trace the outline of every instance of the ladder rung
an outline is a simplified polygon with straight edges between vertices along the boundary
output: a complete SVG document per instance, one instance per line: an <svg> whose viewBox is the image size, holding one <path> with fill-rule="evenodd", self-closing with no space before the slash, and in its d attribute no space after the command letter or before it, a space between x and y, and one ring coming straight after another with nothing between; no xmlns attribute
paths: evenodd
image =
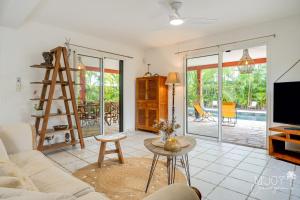
<svg viewBox="0 0 300 200"><path fill-rule="evenodd" d="M63 116L74 115L74 113L67 114L67 113L58 114L56 113L52 113L48 115L50 116L48 117L52 117ZM43 118L46 116L44 115L39 116L37 115L30 115L33 117L39 118Z"/></svg>

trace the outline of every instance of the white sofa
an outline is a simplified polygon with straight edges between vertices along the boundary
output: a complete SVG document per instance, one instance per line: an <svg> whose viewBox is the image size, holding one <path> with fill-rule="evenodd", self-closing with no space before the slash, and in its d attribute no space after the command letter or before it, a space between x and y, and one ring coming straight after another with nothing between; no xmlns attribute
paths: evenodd
<svg viewBox="0 0 300 200"><path fill-rule="evenodd" d="M13 197L16 199L57 199L55 200L62 199L67 200L71 199L86 200L92 200L96 199L103 200L108 199L105 195L94 191L94 188L69 174L53 164L53 162L46 157L40 152L35 150L35 142L30 124L20 123L19 124L9 125L0 125L0 161L8 160L16 165L32 182L38 191L30 191L18 188L14 188L0 187L0 199L10 198ZM194 190L185 185L175 184L165 188L147 197L145 200L153 200L158 199L171 200L197 200L199 197ZM1 176L1 166L0 168L0 178ZM40 195L47 195L47 198L45 197Z"/></svg>

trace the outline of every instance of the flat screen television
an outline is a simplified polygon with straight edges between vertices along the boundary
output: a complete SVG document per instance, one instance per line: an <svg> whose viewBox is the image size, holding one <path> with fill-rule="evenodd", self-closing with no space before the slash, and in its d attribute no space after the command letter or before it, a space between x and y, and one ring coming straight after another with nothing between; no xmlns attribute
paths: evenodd
<svg viewBox="0 0 300 200"><path fill-rule="evenodd" d="M278 123L282 123L294 125L300 125L300 81L296 82L288 82L274 83L274 92L273 113L273 121Z"/></svg>

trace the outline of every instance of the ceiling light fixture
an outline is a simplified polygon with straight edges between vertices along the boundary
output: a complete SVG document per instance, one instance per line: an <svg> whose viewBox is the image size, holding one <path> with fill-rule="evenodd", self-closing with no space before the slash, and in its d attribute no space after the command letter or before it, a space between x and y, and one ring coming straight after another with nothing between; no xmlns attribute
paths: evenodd
<svg viewBox="0 0 300 200"><path fill-rule="evenodd" d="M250 74L252 73L254 69L253 67L255 64L254 60L253 60L249 54L249 50L248 49L244 49L243 52L243 54L239 62L239 66L238 68L241 74Z"/></svg>
<svg viewBox="0 0 300 200"><path fill-rule="evenodd" d="M180 18L177 16L171 16L170 19L169 23L174 26L178 26L184 23L184 20Z"/></svg>

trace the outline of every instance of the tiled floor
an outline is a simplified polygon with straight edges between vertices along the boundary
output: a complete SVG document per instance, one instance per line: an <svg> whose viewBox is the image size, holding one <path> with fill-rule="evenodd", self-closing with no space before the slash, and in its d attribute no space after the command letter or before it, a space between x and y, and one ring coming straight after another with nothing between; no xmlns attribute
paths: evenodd
<svg viewBox="0 0 300 200"><path fill-rule="evenodd" d="M222 140L233 143L240 144L257 147L262 148L266 148L266 122L264 121L246 120L238 119L236 126L222 125ZM199 121L195 121L195 117L188 117L188 133L199 134L204 136L217 137L218 135L218 123L215 117L215 122L207 120Z"/></svg>
<svg viewBox="0 0 300 200"><path fill-rule="evenodd" d="M300 200L300 167L293 164L270 158L265 150L236 145L227 143L218 143L214 141L197 138L197 147L189 154L190 160L190 168L192 179L192 185L198 188L202 193L206 200L235 200L244 199L251 200L255 199L264 200ZM80 151L79 147L75 148L68 148L47 154L48 157L65 170L70 173L91 163L96 162L99 149L99 145L92 139L86 139L86 149ZM143 132L128 133L129 137L121 143L125 157L147 157L152 158L152 154L143 146L143 139L155 136L155 135Z"/></svg>

